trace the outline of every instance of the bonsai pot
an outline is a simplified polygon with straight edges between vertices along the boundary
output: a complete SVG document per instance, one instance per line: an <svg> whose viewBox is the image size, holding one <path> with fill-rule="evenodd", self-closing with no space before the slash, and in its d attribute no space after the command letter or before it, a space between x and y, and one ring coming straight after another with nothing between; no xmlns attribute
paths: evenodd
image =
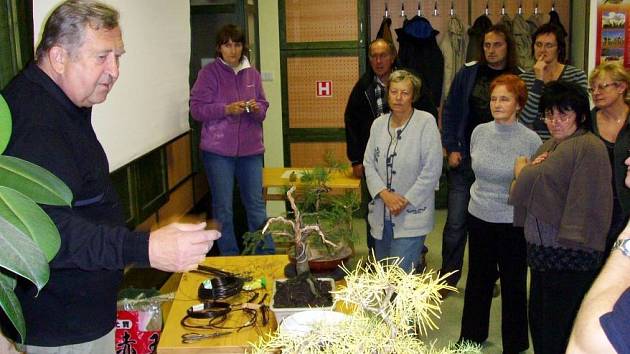
<svg viewBox="0 0 630 354"><path fill-rule="evenodd" d="M354 254L353 249L349 246L344 244L344 245L340 247L332 254L328 253L326 249L322 249L314 247L307 247L309 267L312 273L331 273L338 269L341 264L349 259ZM295 250L292 249L288 252L290 260L293 265L295 264L294 251Z"/></svg>
<svg viewBox="0 0 630 354"><path fill-rule="evenodd" d="M276 295L278 288L277 284L286 282L288 279L277 279L274 283L273 287L272 296L270 304L270 310L274 313L277 322L279 326L286 317L298 312L307 311L317 311L326 310L330 311L333 309L334 305L331 297L330 305L326 306L297 305L294 307L278 307L276 299ZM335 290L335 283L334 279L330 278L315 278L320 284L325 283L329 284L331 290Z"/></svg>

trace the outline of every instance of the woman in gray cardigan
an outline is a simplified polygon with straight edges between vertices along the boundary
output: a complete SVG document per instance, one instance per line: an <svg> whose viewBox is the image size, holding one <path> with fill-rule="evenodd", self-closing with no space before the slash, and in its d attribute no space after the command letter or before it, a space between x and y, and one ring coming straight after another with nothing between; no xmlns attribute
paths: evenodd
<svg viewBox="0 0 630 354"><path fill-rule="evenodd" d="M367 185L370 193L374 199L369 205L368 219L371 229L371 234L375 239L375 255L378 261L392 256L401 258L400 266L408 272L419 266L421 250L426 236L434 227L434 204L435 194L442 168L442 157L440 137L434 117L427 112L416 110L411 105L420 96L421 82L416 76L405 70L397 70L391 74L388 90L388 103L392 112L381 116L373 122L364 158L364 163Z"/></svg>

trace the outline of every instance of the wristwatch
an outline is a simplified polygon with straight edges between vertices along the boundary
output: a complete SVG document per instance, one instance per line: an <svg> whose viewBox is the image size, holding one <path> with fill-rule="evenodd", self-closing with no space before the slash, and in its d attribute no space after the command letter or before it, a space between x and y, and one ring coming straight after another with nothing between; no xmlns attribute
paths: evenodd
<svg viewBox="0 0 630 354"><path fill-rule="evenodd" d="M624 255L630 257L630 238L627 238L623 239L618 239L613 245L612 250L614 250L619 249L622 253Z"/></svg>

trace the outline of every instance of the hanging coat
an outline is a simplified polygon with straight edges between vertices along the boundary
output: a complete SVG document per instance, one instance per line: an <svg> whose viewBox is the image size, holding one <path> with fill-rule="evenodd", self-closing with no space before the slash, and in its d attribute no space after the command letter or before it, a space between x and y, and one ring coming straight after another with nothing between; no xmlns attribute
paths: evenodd
<svg viewBox="0 0 630 354"><path fill-rule="evenodd" d="M529 24L521 14L517 14L512 21L512 32L515 44L518 61L519 66L526 71L531 69L535 62L532 53L532 41Z"/></svg>
<svg viewBox="0 0 630 354"><path fill-rule="evenodd" d="M481 46L484 39L484 32L492 26L492 22L489 17L484 14L475 20L472 27L468 31L468 47L466 57L466 62L475 61L479 61L481 58Z"/></svg>
<svg viewBox="0 0 630 354"><path fill-rule="evenodd" d="M416 16L405 23L402 28L396 29L399 45L399 60L402 66L417 72L425 78L423 84L429 88L433 102L439 105L443 82L444 59L436 40L436 37L439 32L433 28L427 18Z"/></svg>
<svg viewBox="0 0 630 354"><path fill-rule="evenodd" d="M465 64L465 54L467 42L466 31L465 25L463 23L457 16L452 16L449 20L447 32L444 35L440 44L441 49L444 57L444 74L442 96L442 101L446 100L452 80L457 72Z"/></svg>
<svg viewBox="0 0 630 354"><path fill-rule="evenodd" d="M549 23L558 26L561 30L565 38L568 34L568 33L565 28L562 24L560 20L559 14L554 10L553 10L549 12L550 20L549 18Z"/></svg>
<svg viewBox="0 0 630 354"><path fill-rule="evenodd" d="M497 23L502 24L511 32L512 32L512 27L513 25L512 20L508 14L507 13L503 15L502 15Z"/></svg>
<svg viewBox="0 0 630 354"><path fill-rule="evenodd" d="M381 38L393 43L393 39L391 31L391 27L392 19L388 17L384 17L377 34L375 39L377 39Z"/></svg>
<svg viewBox="0 0 630 354"><path fill-rule="evenodd" d="M550 16L537 13L533 13L527 20L528 23L530 28L529 30L530 32L530 36L534 36L533 35L540 26L548 22L549 21L548 17Z"/></svg>

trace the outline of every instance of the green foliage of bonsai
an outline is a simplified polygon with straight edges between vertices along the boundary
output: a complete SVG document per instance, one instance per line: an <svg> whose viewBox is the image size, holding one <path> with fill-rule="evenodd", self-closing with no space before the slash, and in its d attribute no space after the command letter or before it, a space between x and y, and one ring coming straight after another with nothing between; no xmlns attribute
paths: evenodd
<svg viewBox="0 0 630 354"><path fill-rule="evenodd" d="M324 253L333 258L338 255L337 252L345 252L346 247L351 248L356 236L353 231L352 218L360 203L359 194L353 191L346 191L342 193L331 193L331 189L327 184L331 179L334 173L343 174L349 169L348 164L341 163L335 160L331 152L327 151L324 157L325 165L301 171L298 196L293 198L296 208L291 210L285 218L295 221L298 209L301 217L300 223L307 225L317 225L330 242L324 242L322 237L308 238L308 247L312 250L318 250L317 254ZM293 242L294 238L290 233L286 225L272 224L268 228L275 241L280 243ZM244 238L244 249L243 254L253 254L257 245L263 240L262 231L245 233Z"/></svg>

